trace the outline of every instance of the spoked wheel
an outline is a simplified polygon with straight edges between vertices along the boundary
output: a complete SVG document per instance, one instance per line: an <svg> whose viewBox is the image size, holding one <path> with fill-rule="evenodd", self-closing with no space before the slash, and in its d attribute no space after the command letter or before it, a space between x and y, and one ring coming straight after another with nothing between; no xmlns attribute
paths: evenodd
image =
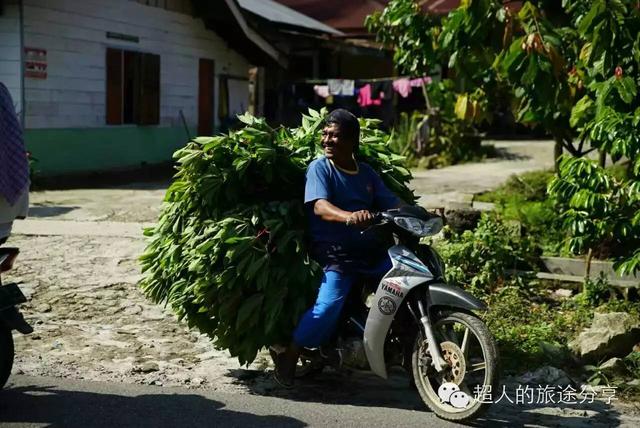
<svg viewBox="0 0 640 428"><path fill-rule="evenodd" d="M440 345L442 355L449 367L441 373L437 373L431 362L431 357L425 337L420 331L416 336L412 358L412 366L414 381L422 399L429 408L441 418L453 421L460 421L479 416L492 402L498 383L498 356L495 342L484 322L472 314L460 312L450 312L444 314L433 323L435 339ZM443 393L447 399L443 401L439 394L439 387L445 383L452 383L458 386ZM448 385L442 388L447 389Z"/></svg>
<svg viewBox="0 0 640 428"><path fill-rule="evenodd" d="M14 357L14 345L11 331L1 324L0 325L0 389L2 389L6 383L10 375L12 369Z"/></svg>

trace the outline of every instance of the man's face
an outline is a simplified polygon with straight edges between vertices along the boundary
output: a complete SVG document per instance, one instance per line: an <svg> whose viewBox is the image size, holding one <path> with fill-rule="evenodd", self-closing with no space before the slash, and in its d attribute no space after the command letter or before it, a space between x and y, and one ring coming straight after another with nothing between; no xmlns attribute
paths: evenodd
<svg viewBox="0 0 640 428"><path fill-rule="evenodd" d="M353 151L353 142L350 141L343 136L340 131L340 128L337 124L331 123L323 128L321 141L324 149L325 156L330 159L335 157L342 158L351 158Z"/></svg>

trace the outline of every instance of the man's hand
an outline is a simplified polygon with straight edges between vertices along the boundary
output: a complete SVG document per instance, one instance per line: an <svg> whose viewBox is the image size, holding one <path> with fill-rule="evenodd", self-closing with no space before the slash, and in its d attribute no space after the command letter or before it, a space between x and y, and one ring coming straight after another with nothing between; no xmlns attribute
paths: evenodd
<svg viewBox="0 0 640 428"><path fill-rule="evenodd" d="M360 210L350 214L346 221L346 226L351 226L351 225L363 228L369 226L374 218L372 214L367 210Z"/></svg>

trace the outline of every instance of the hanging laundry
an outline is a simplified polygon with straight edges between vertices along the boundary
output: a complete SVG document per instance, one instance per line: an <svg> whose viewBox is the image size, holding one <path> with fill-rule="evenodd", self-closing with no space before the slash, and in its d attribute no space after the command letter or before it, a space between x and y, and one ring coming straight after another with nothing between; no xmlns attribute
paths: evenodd
<svg viewBox="0 0 640 428"><path fill-rule="evenodd" d="M327 85L315 85L313 88L315 93L319 96L326 99L330 95L329 90L329 86Z"/></svg>
<svg viewBox="0 0 640 428"><path fill-rule="evenodd" d="M393 87L403 98L407 98L409 95L412 89L411 88L411 83L409 79L405 78L401 78L399 79L394 81L393 83Z"/></svg>
<svg viewBox="0 0 640 428"><path fill-rule="evenodd" d="M355 80L337 79L328 79L327 83L328 83L329 92L331 95L350 96L354 96L355 86Z"/></svg>
<svg viewBox="0 0 640 428"><path fill-rule="evenodd" d="M357 100L358 104L362 107L367 107L371 105L381 105L381 99L372 99L372 87L369 83L359 89L358 99Z"/></svg>
<svg viewBox="0 0 640 428"><path fill-rule="evenodd" d="M341 95L342 87L342 80L338 79L328 79L327 84L328 82L328 88L330 95Z"/></svg>
<svg viewBox="0 0 640 428"><path fill-rule="evenodd" d="M346 79L342 81L342 88L341 95L346 96L354 96L355 92L355 81Z"/></svg>
<svg viewBox="0 0 640 428"><path fill-rule="evenodd" d="M424 77L413 79L410 82L411 87L420 87L426 84L430 84L432 81L431 77L427 76L425 77Z"/></svg>

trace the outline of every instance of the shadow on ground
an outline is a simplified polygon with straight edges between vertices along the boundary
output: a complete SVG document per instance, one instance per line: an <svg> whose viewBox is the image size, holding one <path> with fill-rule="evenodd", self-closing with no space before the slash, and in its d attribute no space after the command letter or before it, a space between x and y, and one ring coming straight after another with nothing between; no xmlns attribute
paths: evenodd
<svg viewBox="0 0 640 428"><path fill-rule="evenodd" d="M493 146L493 156L490 158L495 161L506 160L528 160L533 158L528 155L517 153L505 147L497 147Z"/></svg>
<svg viewBox="0 0 640 428"><path fill-rule="evenodd" d="M56 190L86 188L111 188L130 185L134 183L132 188L145 188L145 183L160 182L170 182L176 171L173 162L171 162L154 165L141 165L137 167L96 172L92 171L66 174L53 176L43 176L36 174L32 181L32 190Z"/></svg>
<svg viewBox="0 0 640 428"><path fill-rule="evenodd" d="M121 427L125 426L144 427L209 427L213 426L300 427L307 425L294 418L283 416L260 416L242 412L224 410L225 404L196 395L159 394L130 397L107 394L60 390L54 388L25 386L0 391L0 426L4 423L45 424L46 426L75 428L96 427Z"/></svg>
<svg viewBox="0 0 640 428"><path fill-rule="evenodd" d="M42 218L59 216L80 208L80 206L68 206L46 205L32 205L29 209L29 217Z"/></svg>
<svg viewBox="0 0 640 428"><path fill-rule="evenodd" d="M237 379L236 383L244 385L255 395L272 396L295 401L357 406L394 408L432 413L421 400L415 387L410 385L409 379L403 370L393 370L387 381L367 372L337 371L327 369L322 373L309 378L298 380L295 387L289 391L280 387L272 380L272 372L239 369L230 371L229 375ZM620 413L610 405L598 400L581 402L579 397L576 404L555 403L543 404L515 404L503 399L490 406L488 411L477 420L466 424L470 426L514 427L521 426L553 426L569 428L583 427L587 424L591 427L612 427L620 425ZM516 398L515 388L507 389L507 395L513 402Z"/></svg>

